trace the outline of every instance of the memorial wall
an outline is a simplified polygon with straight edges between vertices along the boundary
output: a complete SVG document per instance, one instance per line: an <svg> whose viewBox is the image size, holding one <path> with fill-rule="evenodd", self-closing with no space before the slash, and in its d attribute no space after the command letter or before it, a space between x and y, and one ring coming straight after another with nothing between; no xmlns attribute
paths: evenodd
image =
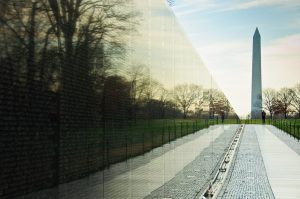
<svg viewBox="0 0 300 199"><path fill-rule="evenodd" d="M59 184L83 178L93 173L109 169L113 164L124 161L143 154L156 148L216 123L222 112L229 118L237 118L229 102L209 73L197 52L184 33L167 3L162 0L103 0L93 1L83 0L25 1L11 0L0 3L0 127L1 131L0 142L0 198L10 198L53 187ZM120 173L132 167L118 168ZM100 182L105 184L109 177ZM131 168L136 169L138 165Z"/></svg>

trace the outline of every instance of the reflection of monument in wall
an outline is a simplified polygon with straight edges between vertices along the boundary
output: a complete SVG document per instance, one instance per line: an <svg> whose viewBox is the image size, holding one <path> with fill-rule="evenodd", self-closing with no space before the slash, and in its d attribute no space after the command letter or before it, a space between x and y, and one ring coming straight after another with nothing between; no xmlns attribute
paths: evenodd
<svg viewBox="0 0 300 199"><path fill-rule="evenodd" d="M251 103L251 118L259 118L261 114L262 106L262 92L261 73L261 41L260 34L257 28L256 29L253 38L253 45L252 64L252 84Z"/></svg>

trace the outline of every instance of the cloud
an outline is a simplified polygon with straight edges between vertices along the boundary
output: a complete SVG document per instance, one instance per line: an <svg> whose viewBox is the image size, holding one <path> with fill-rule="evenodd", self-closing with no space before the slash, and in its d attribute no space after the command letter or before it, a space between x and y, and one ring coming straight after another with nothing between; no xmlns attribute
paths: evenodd
<svg viewBox="0 0 300 199"><path fill-rule="evenodd" d="M300 69L300 58L299 54L300 50L300 34L295 34L293 35L287 36L273 41L267 46L262 49L262 71L264 78L265 76L263 83L264 87L280 88L281 87L292 86L296 83L300 81L299 79Z"/></svg>
<svg viewBox="0 0 300 199"><path fill-rule="evenodd" d="M246 0L230 1L224 1L220 2L219 0L182 0L178 2L177 6L174 7L174 9L178 15L179 16L187 15L195 13L201 11L205 11L214 13L215 12L221 12L234 11L254 8L257 7L270 6L274 6L291 7L300 6L300 1L298 0L291 0L287 1L277 0L250 0L244 1Z"/></svg>
<svg viewBox="0 0 300 199"><path fill-rule="evenodd" d="M240 10L253 8L257 7L268 6L283 6L287 7L296 6L300 6L300 1L296 0L291 0L287 3L286 1L278 0L250 0L248 1L240 1L239 3L235 3L230 5L226 8L216 10L216 12L227 11Z"/></svg>
<svg viewBox="0 0 300 199"><path fill-rule="evenodd" d="M296 17L296 18L289 21L287 24L286 28L289 29L294 29L298 30L300 26L300 15L299 15L297 16Z"/></svg>
<svg viewBox="0 0 300 199"><path fill-rule="evenodd" d="M173 8L178 16L182 16L191 14L207 10L217 8L215 7L219 4L216 1L212 0L182 0L175 4L175 5Z"/></svg>

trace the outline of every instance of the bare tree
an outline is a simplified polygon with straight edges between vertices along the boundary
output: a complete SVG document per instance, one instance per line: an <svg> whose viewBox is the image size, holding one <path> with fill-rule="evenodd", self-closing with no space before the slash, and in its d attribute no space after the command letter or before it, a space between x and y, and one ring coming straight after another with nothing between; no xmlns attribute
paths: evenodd
<svg viewBox="0 0 300 199"><path fill-rule="evenodd" d="M298 83L293 89L293 99L291 104L293 108L297 111L298 117L299 119L300 117L300 83Z"/></svg>
<svg viewBox="0 0 300 199"><path fill-rule="evenodd" d="M149 85L151 81L150 78L150 72L148 67L142 64L139 64L135 63L127 68L126 72L126 76L129 82L131 83L132 87L132 98L136 101L141 101L145 99L147 94L147 90L149 90Z"/></svg>
<svg viewBox="0 0 300 199"><path fill-rule="evenodd" d="M3 29L3 36L6 38L14 38L14 41L10 40L4 42L14 42L19 44L21 49L24 49L24 61L26 64L26 69L22 71L26 71L26 82L30 90L33 86L34 82L38 76L42 79L44 71L41 64L39 69L37 62L44 63L47 49L49 45L48 39L52 32L52 28L47 27L50 26L45 19L44 11L43 10L41 1L25 1L11 0L1 4L1 8L6 10L0 16L0 23ZM15 52L8 52L13 49L11 44L7 45L11 47L6 49L6 54L13 53Z"/></svg>
<svg viewBox="0 0 300 199"><path fill-rule="evenodd" d="M204 91L200 92L198 97L195 101L195 114L197 117L201 117L202 112L203 110L203 106L205 102L205 98L204 97L203 92Z"/></svg>
<svg viewBox="0 0 300 199"><path fill-rule="evenodd" d="M273 89L265 89L263 92L263 100L264 100L263 102L265 109L269 112L271 120L272 119L273 119L274 110L276 103L276 91Z"/></svg>
<svg viewBox="0 0 300 199"><path fill-rule="evenodd" d="M229 101L226 96L225 96L223 92L220 91L219 100L219 101L221 104L219 113L222 113L220 112L224 111L226 116L228 116L231 111L233 111L233 109Z"/></svg>
<svg viewBox="0 0 300 199"><path fill-rule="evenodd" d="M105 76L107 66L111 66L114 59L118 59L122 58L125 52L125 43L124 38L129 31L132 31L137 23L135 19L137 14L130 6L129 1L125 0L47 0L44 4L44 8L46 12L48 19L55 34L61 62L60 87L62 104L72 106L76 109L80 108L79 112L85 117L86 113L90 113L94 111L93 104L97 103L93 98L97 95L99 101L103 98L105 93L103 92L105 80ZM77 118L76 114L70 111L73 107L61 110L70 116L64 117L71 121ZM80 105L83 101L90 107ZM96 82L101 85L95 85ZM103 104L98 107L103 107Z"/></svg>
<svg viewBox="0 0 300 199"><path fill-rule="evenodd" d="M188 112L192 106L193 105L201 98L203 91L201 86L196 85L192 84L190 85L186 84L182 84L182 85L175 86L174 91L173 97L175 102L177 105L183 111L183 115L185 119L186 118Z"/></svg>
<svg viewBox="0 0 300 199"><path fill-rule="evenodd" d="M210 95L206 97L207 102L208 100L210 113L211 118L215 113L221 114L221 112L225 112L226 116L230 115L229 114L233 109L230 103L224 94L224 93L217 89L212 89L208 92L209 94Z"/></svg>
<svg viewBox="0 0 300 199"><path fill-rule="evenodd" d="M289 88L282 88L278 93L275 107L274 112L279 114L283 114L285 119L287 119L288 114L291 112L291 106L293 99L293 90Z"/></svg>
<svg viewBox="0 0 300 199"><path fill-rule="evenodd" d="M159 100L160 97L165 97L160 95L163 94L160 92L164 89L162 84L156 80L152 78L149 78L149 81L146 87L144 95L146 100L149 101L150 99L154 99Z"/></svg>
<svg viewBox="0 0 300 199"><path fill-rule="evenodd" d="M167 106L170 99L168 98L170 98L170 94L168 90L166 89L161 85L160 86L158 93L158 99L160 102L160 109L161 117L163 118L165 117L166 109Z"/></svg>
<svg viewBox="0 0 300 199"><path fill-rule="evenodd" d="M84 55L91 57L92 50L95 49L102 48L104 52L108 53L109 52L119 54L124 50L123 46L122 35L131 30L133 26L129 24L136 22L132 19L138 15L130 9L124 9L120 10L121 7L128 8L128 1L124 0L101 0L97 1L89 0L48 0L48 4L44 4L47 9L48 18L54 29L58 40L59 48L64 51L63 55L64 65L63 63L62 74L64 78L66 78L64 83L67 85L71 76L68 77L68 74L72 74L77 69L73 67L75 63L78 53L84 52Z"/></svg>

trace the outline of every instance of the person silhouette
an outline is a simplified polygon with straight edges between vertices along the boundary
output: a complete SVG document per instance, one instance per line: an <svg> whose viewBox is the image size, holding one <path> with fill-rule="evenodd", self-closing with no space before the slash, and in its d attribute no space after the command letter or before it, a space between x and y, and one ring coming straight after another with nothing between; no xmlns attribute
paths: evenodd
<svg viewBox="0 0 300 199"><path fill-rule="evenodd" d="M225 115L224 111L222 111L221 113L221 117L222 125L224 123Z"/></svg>
<svg viewBox="0 0 300 199"><path fill-rule="evenodd" d="M262 123L265 124L266 114L266 113L263 109L262 114Z"/></svg>

